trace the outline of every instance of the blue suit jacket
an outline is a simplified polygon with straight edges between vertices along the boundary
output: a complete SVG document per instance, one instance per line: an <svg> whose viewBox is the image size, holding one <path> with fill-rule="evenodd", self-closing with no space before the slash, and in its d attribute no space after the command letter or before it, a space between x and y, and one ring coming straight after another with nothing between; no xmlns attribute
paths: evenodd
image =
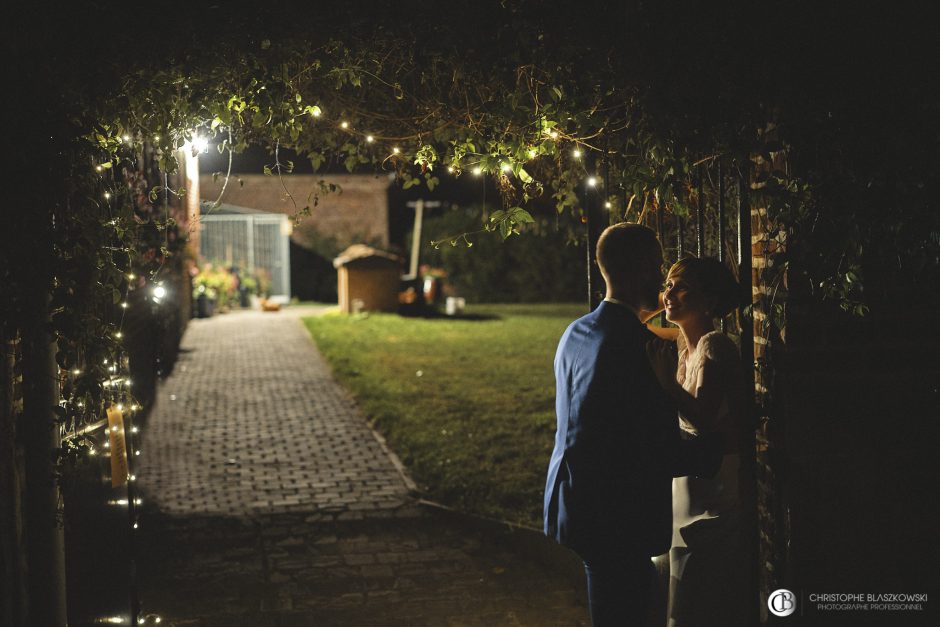
<svg viewBox="0 0 940 627"><path fill-rule="evenodd" d="M646 343L654 337L628 308L604 300L595 311L573 322L562 335L555 358L557 432L544 493L544 530L547 535L576 551L584 560L625 555L659 555L669 550L672 530L671 477L689 474L708 474L715 471L721 455L716 447L709 454L699 442L680 440L676 407L659 385L648 361Z"/></svg>

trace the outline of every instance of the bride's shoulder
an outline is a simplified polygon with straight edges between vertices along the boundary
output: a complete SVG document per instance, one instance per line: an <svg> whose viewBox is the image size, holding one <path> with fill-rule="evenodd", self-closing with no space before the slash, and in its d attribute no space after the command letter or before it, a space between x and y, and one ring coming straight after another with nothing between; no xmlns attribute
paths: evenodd
<svg viewBox="0 0 940 627"><path fill-rule="evenodd" d="M736 344L728 336L721 332L716 330L704 335L699 342L698 349L702 352L703 356L713 361L720 361L735 360L739 359L739 353Z"/></svg>

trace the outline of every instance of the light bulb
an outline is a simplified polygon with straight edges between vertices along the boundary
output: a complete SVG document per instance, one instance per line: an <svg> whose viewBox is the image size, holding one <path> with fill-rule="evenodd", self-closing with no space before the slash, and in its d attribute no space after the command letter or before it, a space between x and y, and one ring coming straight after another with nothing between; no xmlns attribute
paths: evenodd
<svg viewBox="0 0 940 627"><path fill-rule="evenodd" d="M371 135L367 135L366 138L367 143L371 143L375 141L373 136Z"/></svg>
<svg viewBox="0 0 940 627"><path fill-rule="evenodd" d="M605 202L605 208L609 209L612 208L612 204L608 201L609 202Z"/></svg>
<svg viewBox="0 0 940 627"><path fill-rule="evenodd" d="M400 153L400 149L397 147L393 147L393 154L398 154Z"/></svg>
<svg viewBox="0 0 940 627"><path fill-rule="evenodd" d="M587 185L593 187L597 185L597 178L592 176L587 179Z"/></svg>
<svg viewBox="0 0 940 627"><path fill-rule="evenodd" d="M576 159L580 159L582 155L582 154L581 150L577 149L576 149L572 151L572 156Z"/></svg>
<svg viewBox="0 0 940 627"><path fill-rule="evenodd" d="M479 176L482 172L482 168L478 166L479 167L475 167L472 171L473 174Z"/></svg>
<svg viewBox="0 0 940 627"><path fill-rule="evenodd" d="M502 163L500 167L501 171L505 173L510 171L511 167L508 163Z"/></svg>
<svg viewBox="0 0 940 627"><path fill-rule="evenodd" d="M340 125L340 127L344 129L348 129L349 125L347 121L342 121Z"/></svg>
<svg viewBox="0 0 940 627"><path fill-rule="evenodd" d="M110 192L104 192L104 194L103 195L106 200L109 200L111 196Z"/></svg>

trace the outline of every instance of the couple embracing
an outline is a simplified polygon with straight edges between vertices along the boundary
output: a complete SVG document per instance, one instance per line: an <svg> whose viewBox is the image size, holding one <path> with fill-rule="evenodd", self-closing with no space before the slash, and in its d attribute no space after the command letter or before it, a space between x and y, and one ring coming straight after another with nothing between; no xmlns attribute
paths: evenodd
<svg viewBox="0 0 940 627"><path fill-rule="evenodd" d="M663 251L653 231L641 225L622 223L606 228L597 242L597 260L607 285L606 298L593 312L573 322L562 336L555 359L557 432L546 483L544 510L545 533L576 552L584 560L592 622L597 627L651 624L657 579L652 557L669 553L670 572L668 626L747 625L748 536L743 521L741 454L746 432L740 362L734 342L714 329L714 319L729 313L740 298L731 272L715 260L688 258L670 268L663 294ZM665 305L667 318L679 326L679 332L654 334L642 323Z"/></svg>

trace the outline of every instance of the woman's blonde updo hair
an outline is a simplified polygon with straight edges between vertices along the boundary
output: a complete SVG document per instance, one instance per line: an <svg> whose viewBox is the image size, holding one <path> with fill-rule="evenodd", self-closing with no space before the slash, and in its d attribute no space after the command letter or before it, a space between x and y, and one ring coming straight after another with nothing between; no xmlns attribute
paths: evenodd
<svg viewBox="0 0 940 627"><path fill-rule="evenodd" d="M671 279L680 279L702 294L707 304L707 310L711 317L716 318L723 317L745 302L740 286L730 270L722 263L713 258L700 258L689 256L679 260L671 267L667 275L667 281Z"/></svg>

